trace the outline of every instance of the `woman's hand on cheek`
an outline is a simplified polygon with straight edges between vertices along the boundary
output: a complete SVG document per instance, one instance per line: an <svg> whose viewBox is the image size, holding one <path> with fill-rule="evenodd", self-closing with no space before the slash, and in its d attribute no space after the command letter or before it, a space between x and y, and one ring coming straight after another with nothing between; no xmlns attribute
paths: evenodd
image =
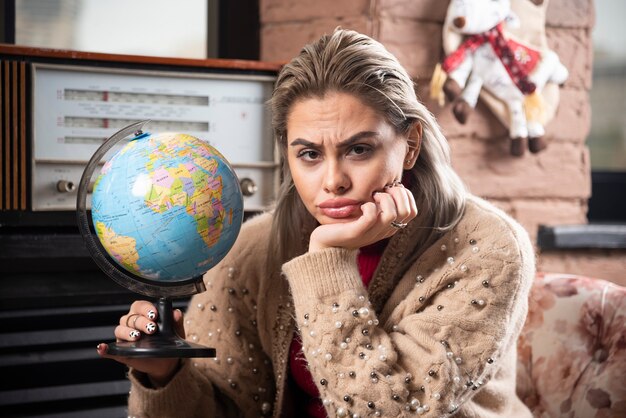
<svg viewBox="0 0 626 418"><path fill-rule="evenodd" d="M412 193L403 186L386 188L384 192L376 192L373 197L374 201L366 203L361 206L362 216L351 222L328 224L317 227L310 236L309 252L332 247L355 249L371 244L395 234L400 230L390 225L392 221L407 223L417 215L416 205Z"/></svg>

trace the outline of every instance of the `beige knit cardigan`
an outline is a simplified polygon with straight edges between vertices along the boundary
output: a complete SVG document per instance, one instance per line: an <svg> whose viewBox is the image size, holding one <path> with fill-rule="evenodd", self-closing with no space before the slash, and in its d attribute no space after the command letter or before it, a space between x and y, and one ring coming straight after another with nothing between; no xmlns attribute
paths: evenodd
<svg viewBox="0 0 626 418"><path fill-rule="evenodd" d="M409 266L401 266L411 250L412 226L398 232L390 241L368 289L364 288L358 271L355 250L329 249L300 256L283 265L284 278L269 281L264 275L271 214L258 215L245 224L236 243L225 259L205 276L207 291L192 297L184 322L188 339L217 349L217 358L186 360L167 387L152 389L140 373L130 372L129 417L223 417L294 416L291 392L287 384L289 347L296 329L301 333L304 353L329 417L441 417L445 416L480 417L531 417L530 412L515 395L516 341L526 316L528 292L534 275L534 253L527 234L513 219L483 200L470 196L464 216L455 228L444 235Z"/></svg>

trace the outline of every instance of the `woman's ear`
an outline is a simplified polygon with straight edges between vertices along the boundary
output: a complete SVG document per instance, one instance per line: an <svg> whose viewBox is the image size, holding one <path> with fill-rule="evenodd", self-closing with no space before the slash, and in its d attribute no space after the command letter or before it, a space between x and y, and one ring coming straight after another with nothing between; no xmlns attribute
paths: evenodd
<svg viewBox="0 0 626 418"><path fill-rule="evenodd" d="M417 121L412 124L409 130L407 137L407 143L408 147L404 163L404 169L407 170L413 168L418 157L421 147L423 130L422 132L422 127L421 122Z"/></svg>

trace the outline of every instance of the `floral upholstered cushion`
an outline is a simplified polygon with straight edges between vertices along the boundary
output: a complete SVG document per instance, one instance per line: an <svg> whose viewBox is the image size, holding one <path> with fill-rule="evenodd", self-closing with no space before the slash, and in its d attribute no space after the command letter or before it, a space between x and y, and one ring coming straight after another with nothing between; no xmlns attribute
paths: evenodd
<svg viewBox="0 0 626 418"><path fill-rule="evenodd" d="M530 294L529 305L529 314L518 343L518 367L517 390L520 397L531 409L536 417L556 417L585 418L626 417L626 288L598 279L562 274L538 274Z"/></svg>

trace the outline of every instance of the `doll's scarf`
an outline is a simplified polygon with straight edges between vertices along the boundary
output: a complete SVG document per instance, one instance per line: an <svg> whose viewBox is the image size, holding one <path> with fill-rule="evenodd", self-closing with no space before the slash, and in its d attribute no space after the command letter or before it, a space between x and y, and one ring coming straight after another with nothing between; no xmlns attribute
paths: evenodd
<svg viewBox="0 0 626 418"><path fill-rule="evenodd" d="M539 52L533 49L505 37L503 33L502 23L483 33L470 36L461 44L459 48L445 58L442 64L442 68L447 74L455 69L464 61L467 51L473 52L484 43L488 42L492 47L495 53L499 58L513 82L518 87L520 91L526 95L533 93L537 86L528 79L529 74L537 64L540 58Z"/></svg>

